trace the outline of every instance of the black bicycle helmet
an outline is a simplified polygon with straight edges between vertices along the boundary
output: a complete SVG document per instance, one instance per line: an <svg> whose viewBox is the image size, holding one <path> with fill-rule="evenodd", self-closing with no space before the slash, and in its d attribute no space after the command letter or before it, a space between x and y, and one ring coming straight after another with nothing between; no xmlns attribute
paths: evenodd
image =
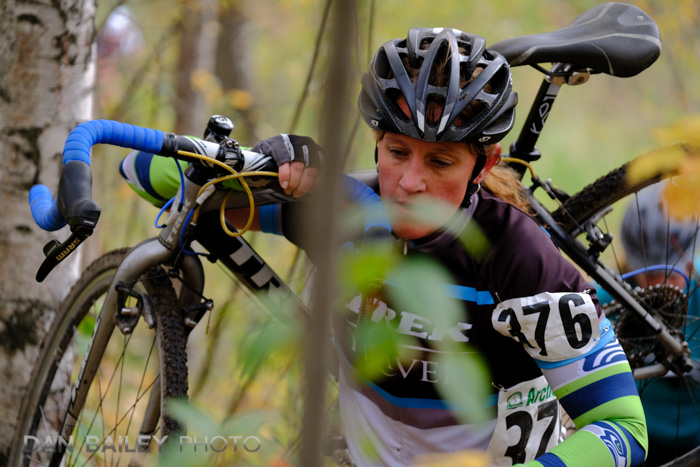
<svg viewBox="0 0 700 467"><path fill-rule="evenodd" d="M395 39L386 43L379 49L371 63L369 72L364 74L358 105L365 120L371 128L394 132L430 142L468 142L488 144L499 142L513 126L515 117L514 108L517 103L517 94L513 91L509 65L503 56L486 48L484 38L454 29L438 28L411 28L406 39ZM399 106L398 100L402 96L411 112L409 118ZM405 65L420 71L414 76L410 76ZM427 114L428 109L435 108L440 109L439 115Z"/></svg>

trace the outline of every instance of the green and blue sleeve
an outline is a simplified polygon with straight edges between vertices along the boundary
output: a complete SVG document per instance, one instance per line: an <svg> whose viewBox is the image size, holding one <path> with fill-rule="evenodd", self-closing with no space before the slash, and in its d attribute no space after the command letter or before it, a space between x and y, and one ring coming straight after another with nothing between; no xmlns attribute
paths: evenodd
<svg viewBox="0 0 700 467"><path fill-rule="evenodd" d="M140 151L132 151L122 161L119 168L120 173L133 190L156 207L162 207L169 200L175 196L181 183L181 172L188 166L187 162L155 156L153 154ZM259 207L260 228L264 232L282 235L280 224L280 205L271 204ZM243 189L235 179L233 183L225 182L230 189Z"/></svg>
<svg viewBox="0 0 700 467"><path fill-rule="evenodd" d="M177 163L183 171L188 163L156 156L152 154L140 151L132 151L122 161L119 168L120 173L133 190L156 207L161 207L169 200L174 197L181 183L180 172Z"/></svg>
<svg viewBox="0 0 700 467"><path fill-rule="evenodd" d="M554 467L586 465L605 466L637 466L643 464L647 447L647 433L644 413L628 361L617 339L613 337L605 346L580 359L557 366L542 369L560 403L575 424L577 431L558 446L528 464L534 466Z"/></svg>

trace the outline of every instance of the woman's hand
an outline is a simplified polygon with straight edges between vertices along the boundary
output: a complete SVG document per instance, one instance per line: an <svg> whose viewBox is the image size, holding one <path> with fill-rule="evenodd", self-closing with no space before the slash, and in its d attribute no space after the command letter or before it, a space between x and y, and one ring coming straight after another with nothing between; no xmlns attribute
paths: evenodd
<svg viewBox="0 0 700 467"><path fill-rule="evenodd" d="M316 187L323 162L323 152L320 146L310 137L294 135L281 134L262 141L254 147L253 151L272 156L279 168L279 182L285 193L297 198L309 193Z"/></svg>

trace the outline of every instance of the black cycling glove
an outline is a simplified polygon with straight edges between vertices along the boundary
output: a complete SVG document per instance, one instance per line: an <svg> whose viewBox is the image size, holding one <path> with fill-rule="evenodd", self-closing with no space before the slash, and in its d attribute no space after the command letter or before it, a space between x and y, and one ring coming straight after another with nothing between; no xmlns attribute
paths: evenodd
<svg viewBox="0 0 700 467"><path fill-rule="evenodd" d="M254 147L252 151L272 156L278 166L288 162L297 161L302 161L307 166L321 168L323 164L323 153L321 148L311 137L283 134L282 134L263 140Z"/></svg>

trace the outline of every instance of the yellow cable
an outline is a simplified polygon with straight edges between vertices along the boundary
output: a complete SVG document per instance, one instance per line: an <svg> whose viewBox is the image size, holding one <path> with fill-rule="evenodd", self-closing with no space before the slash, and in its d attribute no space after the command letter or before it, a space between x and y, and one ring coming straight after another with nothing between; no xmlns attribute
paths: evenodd
<svg viewBox="0 0 700 467"><path fill-rule="evenodd" d="M535 174L534 170L530 164L524 160L518 158L510 157L501 157L500 159L505 162L513 162L518 163L524 165L529 169L531 176L534 180Z"/></svg>
<svg viewBox="0 0 700 467"><path fill-rule="evenodd" d="M235 170L222 162L207 156L205 156L198 154L182 150L178 150L178 154L198 159L209 163L213 163L221 167L234 174L237 173Z"/></svg>
<svg viewBox="0 0 700 467"><path fill-rule="evenodd" d="M220 221L222 228L226 234L232 237L237 237L242 235L249 230L254 218L254 201L252 193L247 183L244 178L240 178L240 181L244 188L248 196L249 202L249 217L245 226L237 232L230 231L226 225L225 213L226 209L226 203L229 197L234 190L231 188L225 196L220 208ZM231 178L239 178L237 177L231 176Z"/></svg>
<svg viewBox="0 0 700 467"><path fill-rule="evenodd" d="M229 197L234 190L229 190L221 204L220 213L221 226L225 233L232 237L237 237L242 235L249 230L254 218L254 201L252 193L244 177L253 176L267 176L276 177L279 175L275 172L267 171L258 171L238 173L226 166L229 169L234 173L206 182L200 189L198 193L197 198L202 194L205 189L212 185L234 179L239 179L248 196L250 212L248 220L244 228L237 232L231 231L226 225L225 217L226 203ZM196 223L199 213L199 208L194 213L192 222Z"/></svg>

